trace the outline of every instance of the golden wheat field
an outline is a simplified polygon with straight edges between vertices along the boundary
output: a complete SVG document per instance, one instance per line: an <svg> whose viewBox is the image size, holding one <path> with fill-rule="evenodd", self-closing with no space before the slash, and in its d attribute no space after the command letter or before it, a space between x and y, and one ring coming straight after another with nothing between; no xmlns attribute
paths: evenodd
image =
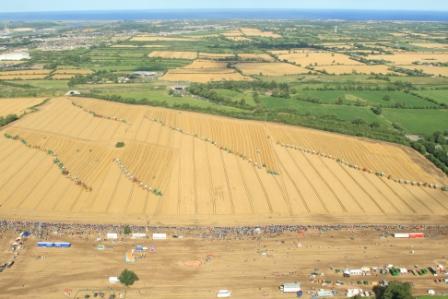
<svg viewBox="0 0 448 299"><path fill-rule="evenodd" d="M227 67L227 63L223 62L208 60L198 60L200 59L194 61L190 64L180 68L169 70L166 74L161 77L161 80L172 81L206 82L213 81L233 80L238 81L251 80L251 78L243 76L235 70Z"/></svg>
<svg viewBox="0 0 448 299"><path fill-rule="evenodd" d="M44 70L38 69L40 70L26 70L8 71L4 71L0 72L0 80L24 79L43 79L47 77L51 72L51 70Z"/></svg>
<svg viewBox="0 0 448 299"><path fill-rule="evenodd" d="M84 98L53 98L37 111L2 129L0 141L0 217L20 219L20 218L88 222L120 222L135 223L227 225L275 223L383 223L400 222L445 223L448 215L448 193L440 190L440 186L448 183L447 177L411 148L297 127L228 118L152 107L129 105ZM116 147L116 142L124 142L124 147Z"/></svg>
<svg viewBox="0 0 448 299"><path fill-rule="evenodd" d="M301 74L310 72L310 70L297 66L286 63L275 62L261 63L255 62L257 63L238 63L236 66L239 70L243 72L243 74L250 75L279 76L297 74Z"/></svg>
<svg viewBox="0 0 448 299"><path fill-rule="evenodd" d="M323 51L307 50L294 50L286 50L272 51L271 53L278 56L279 59L284 60L298 64L303 66L314 65L362 65L362 63L356 61L349 58L349 56L342 54Z"/></svg>
<svg viewBox="0 0 448 299"><path fill-rule="evenodd" d="M0 98L0 117L2 117L6 116L10 114L14 114L19 115L25 112L31 107L39 104L43 102L45 98Z"/></svg>

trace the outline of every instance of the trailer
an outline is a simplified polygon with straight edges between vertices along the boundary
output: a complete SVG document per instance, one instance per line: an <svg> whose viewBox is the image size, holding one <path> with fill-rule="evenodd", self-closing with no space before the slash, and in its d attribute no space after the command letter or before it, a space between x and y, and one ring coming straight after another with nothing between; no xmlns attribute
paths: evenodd
<svg viewBox="0 0 448 299"><path fill-rule="evenodd" d="M425 234L420 232L418 233L411 233L409 234L409 238L416 239L425 238Z"/></svg>
<svg viewBox="0 0 448 299"><path fill-rule="evenodd" d="M300 283L296 282L292 283L284 283L281 285L280 286L280 290L284 293L297 293L301 291L302 290L301 287Z"/></svg>
<svg viewBox="0 0 448 299"><path fill-rule="evenodd" d="M343 272L343 276L346 277L356 276L360 276L364 275L365 272L361 269L345 269Z"/></svg>
<svg viewBox="0 0 448 299"><path fill-rule="evenodd" d="M410 237L409 234L410 233L394 233L394 237L397 238L408 238Z"/></svg>

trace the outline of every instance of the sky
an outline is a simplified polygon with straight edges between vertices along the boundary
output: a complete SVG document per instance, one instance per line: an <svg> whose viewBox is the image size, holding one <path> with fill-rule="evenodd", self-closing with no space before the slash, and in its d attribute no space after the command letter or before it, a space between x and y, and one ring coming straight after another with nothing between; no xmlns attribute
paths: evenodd
<svg viewBox="0 0 448 299"><path fill-rule="evenodd" d="M448 11L448 0L8 0L0 0L0 12L43 11L67 11L90 10L117 10L164 9L227 9L232 8L249 9L267 9L271 8L284 9L367 9L394 10L419 10Z"/></svg>

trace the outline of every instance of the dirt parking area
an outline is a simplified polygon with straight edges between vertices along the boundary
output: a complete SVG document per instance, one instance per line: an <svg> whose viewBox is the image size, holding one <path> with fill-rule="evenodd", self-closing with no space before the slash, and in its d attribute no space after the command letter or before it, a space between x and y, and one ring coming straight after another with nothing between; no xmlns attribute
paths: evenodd
<svg viewBox="0 0 448 299"><path fill-rule="evenodd" d="M309 230L305 232L291 232L274 235L261 234L241 237L231 236L221 239L201 236L197 233L185 233L182 238L173 238L170 233L167 240L155 241L150 239L134 240L127 238L117 241L98 241L94 233L89 237L49 234L47 239L51 241L72 241L72 248L61 249L36 247L37 238L28 239L14 266L0 273L0 298L72 298L79 290L90 289L123 291L122 287L109 285L108 276L117 276L125 268L135 271L141 280L127 290L126 298L215 298L218 290L227 289L232 291L232 298L295 298L294 294L281 294L277 287L284 282L301 282L305 298L309 298L312 291L320 288L337 291L338 296L345 296L346 288L361 288L369 291L375 283L382 280L399 280L413 282L415 294L425 294L430 287L438 293L448 293L448 284L435 283L433 275L414 276L408 273L397 277L377 273L368 276L345 278L336 269L371 267L383 267L390 264L411 269L447 264L446 246L448 238L446 233L427 233L425 239L395 239L382 229L349 231L329 231ZM154 250L143 253L144 257L136 256L135 264L127 264L124 259L125 253L140 244ZM2 256L8 249L8 239L15 235L3 233L0 241ZM104 250L97 250L98 243L104 245ZM64 293L70 293L72 297L65 297Z"/></svg>

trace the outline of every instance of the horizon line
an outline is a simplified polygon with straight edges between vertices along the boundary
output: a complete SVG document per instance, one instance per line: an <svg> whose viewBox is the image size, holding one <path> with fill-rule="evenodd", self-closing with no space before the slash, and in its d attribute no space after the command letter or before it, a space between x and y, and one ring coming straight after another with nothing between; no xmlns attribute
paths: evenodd
<svg viewBox="0 0 448 299"><path fill-rule="evenodd" d="M362 11L395 12L429 12L448 13L448 9L439 10L429 9L386 9L374 8L376 9L368 8L293 8L289 7L273 8L266 7L262 8L207 8L145 8L141 9L137 8L126 8L122 9L118 8L106 9L78 9L74 10L70 9L66 10L41 10L19 11L1 11L0 14L19 13L42 13L75 12L105 12L128 11L183 11L187 10L220 11L252 11L275 10L279 11L283 10L304 11Z"/></svg>

